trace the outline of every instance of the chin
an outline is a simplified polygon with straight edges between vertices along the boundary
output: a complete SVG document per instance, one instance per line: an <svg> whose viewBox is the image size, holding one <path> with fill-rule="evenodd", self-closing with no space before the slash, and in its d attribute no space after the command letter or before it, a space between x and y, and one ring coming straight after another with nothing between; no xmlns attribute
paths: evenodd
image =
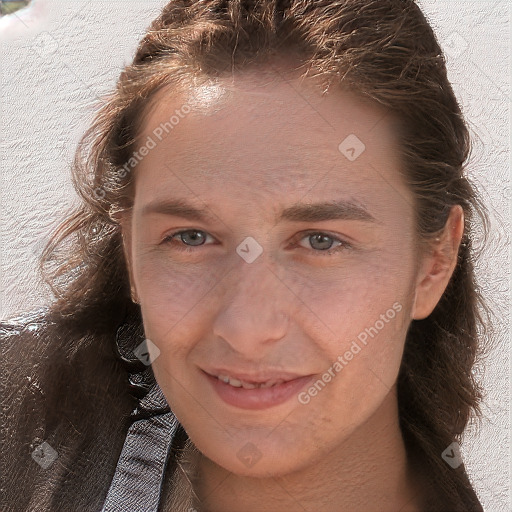
<svg viewBox="0 0 512 512"><path fill-rule="evenodd" d="M304 445L300 443L294 446L287 445L287 450L283 451L286 443L282 439L276 438L273 443L266 439L257 439L249 434L244 437L244 441L235 441L234 436L227 440L219 440L212 447L212 438L199 440L196 444L197 448L213 463L232 473L240 476L258 478L281 477L311 465L311 461L307 456ZM314 458L313 452L310 458Z"/></svg>

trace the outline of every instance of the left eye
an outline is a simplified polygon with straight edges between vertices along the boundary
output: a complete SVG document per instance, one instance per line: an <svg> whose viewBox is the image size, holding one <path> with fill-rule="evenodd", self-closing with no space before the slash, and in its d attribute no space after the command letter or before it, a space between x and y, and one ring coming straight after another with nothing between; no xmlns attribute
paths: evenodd
<svg viewBox="0 0 512 512"><path fill-rule="evenodd" d="M303 234L295 240L301 241L309 238L309 245L313 248L313 252L319 255L329 255L351 248L351 245L338 237L322 232L310 232L305 235ZM194 247L198 247L205 244L208 237L213 238L206 232L198 230L183 230L171 234L164 239L162 243L172 245L178 250L192 252ZM302 248L309 249L300 244ZM337 245L333 248L333 244Z"/></svg>
<svg viewBox="0 0 512 512"><path fill-rule="evenodd" d="M302 234L299 240L309 239L308 243L313 249L313 254L316 256L329 256L340 252L352 248L351 244L337 237L324 232L310 232L305 235ZM337 243L338 245L332 246ZM305 246L301 245L299 246L303 247ZM305 250L308 250L307 246Z"/></svg>

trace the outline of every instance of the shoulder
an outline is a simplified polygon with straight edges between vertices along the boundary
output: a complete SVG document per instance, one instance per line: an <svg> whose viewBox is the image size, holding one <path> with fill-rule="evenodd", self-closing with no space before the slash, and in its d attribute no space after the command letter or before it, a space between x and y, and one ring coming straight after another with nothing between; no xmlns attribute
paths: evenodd
<svg viewBox="0 0 512 512"><path fill-rule="evenodd" d="M35 333L36 337L42 329L48 325L48 314L49 308L44 307L26 313L22 315L13 316L4 320L0 320L0 340L2 352L9 349L9 341L25 336L32 337Z"/></svg>
<svg viewBox="0 0 512 512"><path fill-rule="evenodd" d="M14 408L18 405L12 398L13 394L26 387L30 388L38 385L32 378L37 374L37 370L44 362L43 355L47 352L48 338L47 334L51 326L47 319L47 308L42 308L25 314L0 321L0 351L4 376L3 386L7 386L7 394L3 393L2 403L4 410Z"/></svg>
<svg viewBox="0 0 512 512"><path fill-rule="evenodd" d="M7 395L3 395L2 403L5 410L15 412L21 405L21 398L29 393L33 395L39 395L39 403L42 397L47 397L60 379L59 376L63 369L71 363L65 353L70 347L75 346L81 340L71 338L61 324L52 317L49 308L44 307L0 321L0 351L4 373L7 378L4 383L7 387Z"/></svg>
<svg viewBox="0 0 512 512"><path fill-rule="evenodd" d="M0 321L0 349L3 373L0 401L3 414L2 443L2 464L8 477L4 487L6 506L3 510L99 510L110 483L125 436L134 402L128 391L126 372L109 347L113 336L86 333L80 334L68 327L72 322L60 322L46 307Z"/></svg>

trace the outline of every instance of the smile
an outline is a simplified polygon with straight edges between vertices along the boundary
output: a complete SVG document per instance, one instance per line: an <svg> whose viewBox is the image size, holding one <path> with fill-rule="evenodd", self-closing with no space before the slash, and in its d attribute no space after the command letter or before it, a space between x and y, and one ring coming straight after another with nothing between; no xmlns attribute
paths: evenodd
<svg viewBox="0 0 512 512"><path fill-rule="evenodd" d="M236 408L252 410L260 410L265 409L283 404L299 393L314 377L313 375L300 376L286 379L272 379L258 382L231 377L224 374L212 375L203 371L201 372L217 396L225 403Z"/></svg>

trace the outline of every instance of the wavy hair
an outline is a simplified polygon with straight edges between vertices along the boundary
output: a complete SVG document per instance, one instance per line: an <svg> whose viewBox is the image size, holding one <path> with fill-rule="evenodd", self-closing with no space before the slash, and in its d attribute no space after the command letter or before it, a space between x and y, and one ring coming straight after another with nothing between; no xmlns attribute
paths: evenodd
<svg viewBox="0 0 512 512"><path fill-rule="evenodd" d="M133 200L133 173L120 172L136 148L142 121L156 92L165 87L172 91L187 90L230 73L241 72L278 56L299 59L306 69L302 77L315 76L323 79L323 92L340 85L392 112L400 121L399 138L408 185L414 196L418 239L428 245L444 227L452 205L462 205L466 221L456 267L443 296L430 316L410 323L397 384L400 424L410 460L422 468L430 484L428 510L482 510L463 465L453 470L442 458L442 452L461 436L472 416L480 417L482 391L471 370L485 351L484 334L489 323L482 313L489 312L476 284L474 266L478 255L471 245L478 219L486 237L488 222L486 211L465 172L472 146L469 131L447 76L445 57L434 33L420 8L411 0L171 0L141 39L133 62L126 66L77 148L72 170L73 184L82 201L55 231L40 260L40 271L54 293L53 314L73 319L77 329L104 330L108 324L99 320L136 306L131 303L128 271L123 252L120 228L111 213L131 208Z"/></svg>

